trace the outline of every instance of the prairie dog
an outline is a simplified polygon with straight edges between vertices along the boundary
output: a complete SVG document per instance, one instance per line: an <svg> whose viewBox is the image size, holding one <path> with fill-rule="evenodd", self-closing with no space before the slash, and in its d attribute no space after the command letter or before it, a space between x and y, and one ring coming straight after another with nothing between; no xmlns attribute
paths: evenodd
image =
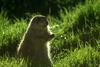
<svg viewBox="0 0 100 67"><path fill-rule="evenodd" d="M50 32L48 22L45 16L38 15L38 16L33 17L30 22L24 35L22 40L21 41L17 50L17 55L20 57L24 58L28 58L31 63L29 66L32 67L51 67L52 65L49 52L50 48L49 46L48 48L49 44L48 44L50 40L54 37L54 36L55 35Z"/></svg>

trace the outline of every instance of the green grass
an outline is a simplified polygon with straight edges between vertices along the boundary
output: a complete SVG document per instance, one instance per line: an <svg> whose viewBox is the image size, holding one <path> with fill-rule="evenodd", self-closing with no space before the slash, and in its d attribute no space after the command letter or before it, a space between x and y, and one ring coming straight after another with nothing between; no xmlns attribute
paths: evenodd
<svg viewBox="0 0 100 67"><path fill-rule="evenodd" d="M64 13L62 10L60 13L60 18L56 17L48 16L49 24L51 28L50 28L55 35L55 37L52 42L51 45L51 54L53 61L54 62L53 67L100 67L100 5L99 7L100 1L98 0L96 1L89 1L82 5L78 4L72 11L67 11L67 9L65 9ZM14 23L8 19L4 13L0 13L0 55L3 57L0 57L0 67L6 67L10 66L11 67L20 67L23 65L21 64L27 65L25 60L21 59L19 59L19 60L13 57L5 57L5 55L7 56L11 56L15 55L16 51L17 45L21 39L23 34L24 34L25 30L27 26L26 20L22 19L21 20L17 19L14 22Z"/></svg>
<svg viewBox="0 0 100 67"><path fill-rule="evenodd" d="M81 49L77 49L70 53L68 56L56 63L55 63L54 67L59 67L57 66L62 67L98 67L100 64L100 60L99 62L100 58L100 52L99 52L91 47L88 46L84 48L82 47Z"/></svg>
<svg viewBox="0 0 100 67"><path fill-rule="evenodd" d="M15 22L17 23L14 23L7 19L5 16L3 18L4 13L1 13L0 16L0 55L4 55L2 54L8 53L9 54L10 52L10 55L13 55L14 52L15 54L16 48L19 42L22 37L23 33L24 33L27 26L26 22L25 24L26 20L21 19L21 20L16 19Z"/></svg>
<svg viewBox="0 0 100 67"><path fill-rule="evenodd" d="M0 67L26 67L27 65L24 60L25 59L17 59L13 57L12 58L6 57L0 57Z"/></svg>

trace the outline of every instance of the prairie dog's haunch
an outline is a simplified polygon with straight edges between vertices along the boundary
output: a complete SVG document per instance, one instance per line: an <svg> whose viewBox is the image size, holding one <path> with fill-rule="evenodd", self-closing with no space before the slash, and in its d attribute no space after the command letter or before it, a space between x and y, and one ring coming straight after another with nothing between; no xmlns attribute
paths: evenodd
<svg viewBox="0 0 100 67"><path fill-rule="evenodd" d="M54 36L55 35L50 32L48 26L49 28L48 23L47 19L43 16L39 15L37 16L36 16L33 18L31 20L25 33L22 40L21 41L17 50L18 57L27 58L28 58L28 59L31 64L30 63L29 67L51 67L52 65L51 60L49 55L49 51L50 47L46 47L48 46L48 43Z"/></svg>

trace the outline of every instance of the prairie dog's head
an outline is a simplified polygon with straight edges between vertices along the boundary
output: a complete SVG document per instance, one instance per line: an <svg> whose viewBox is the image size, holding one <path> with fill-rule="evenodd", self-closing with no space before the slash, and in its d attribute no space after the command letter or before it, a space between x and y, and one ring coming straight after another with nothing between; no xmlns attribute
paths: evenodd
<svg viewBox="0 0 100 67"><path fill-rule="evenodd" d="M32 34L37 37L37 38L47 40L45 41L51 40L54 36L55 35L50 32L48 22L45 16L39 15L35 16L35 17L31 19L29 29L30 27L31 32L32 31L34 32Z"/></svg>
<svg viewBox="0 0 100 67"><path fill-rule="evenodd" d="M36 16L31 19L31 25L35 25L39 28L42 28L47 26L48 24L48 22L45 16L39 15Z"/></svg>

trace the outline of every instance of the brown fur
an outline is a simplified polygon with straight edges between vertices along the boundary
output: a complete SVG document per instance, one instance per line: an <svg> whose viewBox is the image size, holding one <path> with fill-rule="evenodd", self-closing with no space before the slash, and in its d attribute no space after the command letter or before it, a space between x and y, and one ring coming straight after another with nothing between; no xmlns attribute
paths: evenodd
<svg viewBox="0 0 100 67"><path fill-rule="evenodd" d="M48 29L48 22L44 16L34 16L36 17L32 18L25 33L21 42L19 45L17 52L19 57L27 58L30 60L28 62L32 64L28 64L29 66L30 67L51 67L52 65L51 64L50 57L48 55L48 50L47 45L48 41L50 41L54 36L54 34L51 34L49 30Z"/></svg>

